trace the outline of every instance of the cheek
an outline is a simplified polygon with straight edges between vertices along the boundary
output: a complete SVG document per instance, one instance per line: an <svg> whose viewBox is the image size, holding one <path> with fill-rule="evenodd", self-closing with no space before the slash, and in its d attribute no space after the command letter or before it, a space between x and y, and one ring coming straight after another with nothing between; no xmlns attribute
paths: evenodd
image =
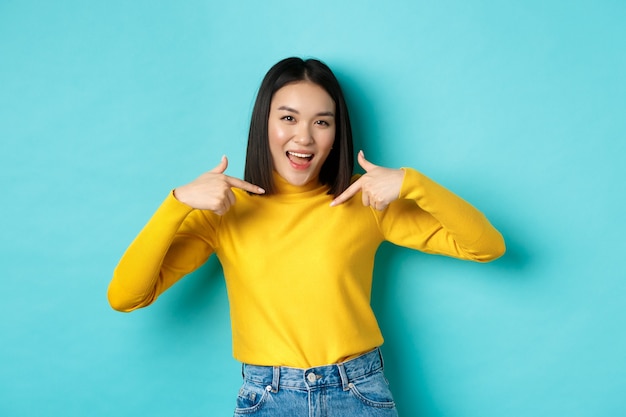
<svg viewBox="0 0 626 417"><path fill-rule="evenodd" d="M321 138L320 136L319 144L322 148L323 147L325 152L328 154L333 146L335 138L335 131L333 128L332 131L327 131L323 133L325 133Z"/></svg>
<svg viewBox="0 0 626 417"><path fill-rule="evenodd" d="M270 152L271 156L275 165L278 162L284 154L284 145L287 141L287 134L284 129L274 126L269 126L268 131L268 136Z"/></svg>
<svg viewBox="0 0 626 417"><path fill-rule="evenodd" d="M274 125L270 125L268 129L268 133L270 144L273 144L277 146L282 146L288 136L287 132L284 127Z"/></svg>

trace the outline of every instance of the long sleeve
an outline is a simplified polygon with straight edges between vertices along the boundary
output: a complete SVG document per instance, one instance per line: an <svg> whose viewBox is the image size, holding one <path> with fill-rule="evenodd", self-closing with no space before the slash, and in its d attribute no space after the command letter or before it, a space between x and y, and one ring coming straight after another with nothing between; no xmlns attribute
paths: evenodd
<svg viewBox="0 0 626 417"><path fill-rule="evenodd" d="M381 215L380 222L381 229L387 240L399 245L413 248L421 251L481 262L491 261L501 256L506 251L503 237L490 223L484 215L470 204L450 191L413 169L404 168L405 174L399 198Z"/></svg>
<svg viewBox="0 0 626 417"><path fill-rule="evenodd" d="M108 301L115 310L127 312L149 305L162 293L182 277L202 265L214 251L214 224L207 220L206 213L192 208L180 202L170 193L126 251L114 271L113 277L108 289Z"/></svg>

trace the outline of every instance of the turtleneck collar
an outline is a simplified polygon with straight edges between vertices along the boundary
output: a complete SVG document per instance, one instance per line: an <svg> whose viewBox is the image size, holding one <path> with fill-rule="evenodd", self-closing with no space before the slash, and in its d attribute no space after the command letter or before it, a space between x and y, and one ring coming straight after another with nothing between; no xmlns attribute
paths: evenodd
<svg viewBox="0 0 626 417"><path fill-rule="evenodd" d="M299 186L291 184L281 176L275 171L273 171L273 176L276 193L282 195L293 195L307 193L316 194L320 192L326 193L329 188L327 185L323 185L316 181L311 181L305 185Z"/></svg>

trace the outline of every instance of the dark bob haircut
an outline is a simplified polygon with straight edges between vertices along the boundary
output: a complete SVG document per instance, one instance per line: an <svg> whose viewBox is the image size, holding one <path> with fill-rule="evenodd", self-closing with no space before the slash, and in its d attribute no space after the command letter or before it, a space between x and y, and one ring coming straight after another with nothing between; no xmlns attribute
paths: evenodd
<svg viewBox="0 0 626 417"><path fill-rule="evenodd" d="M337 196L343 192L350 184L354 163L352 133L347 106L340 86L336 78L328 66L318 60L292 57L282 60L273 66L264 77L258 92L252 114L248 140L244 179L249 182L263 188L268 195L275 192L273 173L274 168L269 146L268 123L271 101L276 91L288 84L303 81L309 81L323 88L335 102L335 121L336 125L335 138L332 149L321 169L319 179L321 183L330 186L329 194Z"/></svg>

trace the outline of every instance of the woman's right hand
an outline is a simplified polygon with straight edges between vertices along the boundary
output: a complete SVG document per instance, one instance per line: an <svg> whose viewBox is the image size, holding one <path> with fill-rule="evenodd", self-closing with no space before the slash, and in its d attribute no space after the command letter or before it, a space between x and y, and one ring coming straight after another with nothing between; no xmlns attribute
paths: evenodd
<svg viewBox="0 0 626 417"><path fill-rule="evenodd" d="M257 194L262 194L266 191L258 186L237 178L226 175L224 173L228 165L228 160L224 155L219 165L211 170L203 174L193 181L174 190L174 196L181 202L195 209L210 210L219 215L224 215L235 202L235 196L231 188L235 187L250 192Z"/></svg>

